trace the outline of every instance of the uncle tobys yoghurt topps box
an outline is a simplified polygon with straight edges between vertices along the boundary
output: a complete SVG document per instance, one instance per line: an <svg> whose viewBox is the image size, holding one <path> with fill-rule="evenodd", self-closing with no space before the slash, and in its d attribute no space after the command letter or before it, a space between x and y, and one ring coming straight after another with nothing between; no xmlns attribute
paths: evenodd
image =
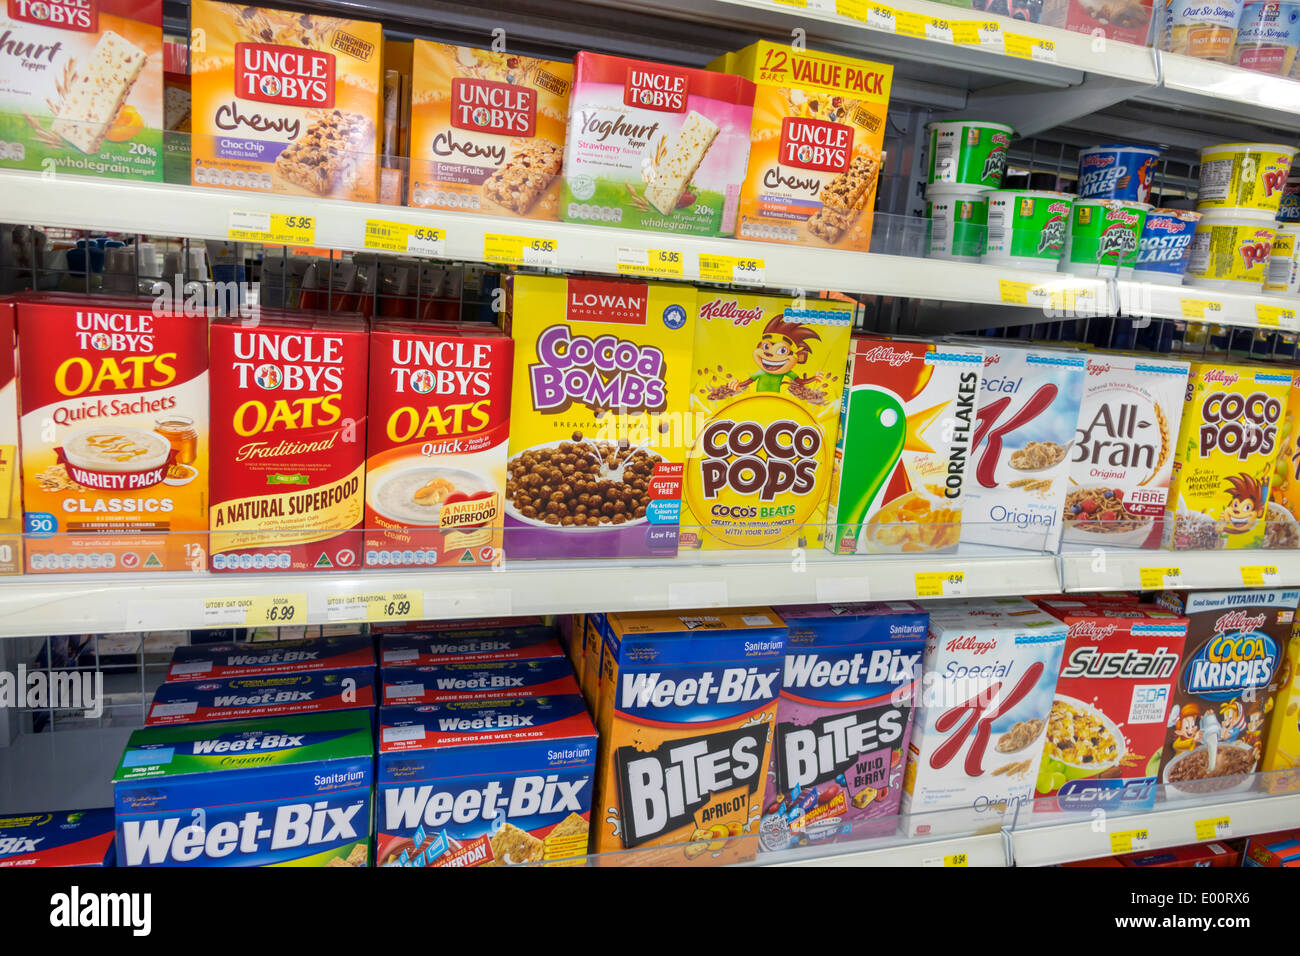
<svg viewBox="0 0 1300 956"><path fill-rule="evenodd" d="M376 797L376 857L378 866L421 867L500 865L562 860L587 854L596 754L596 733L580 695L543 698L447 702L380 709Z"/></svg>
<svg viewBox="0 0 1300 956"><path fill-rule="evenodd" d="M48 867L114 866L114 810L109 807L75 811L41 812L0 817L0 868L37 866Z"/></svg>
<svg viewBox="0 0 1300 956"><path fill-rule="evenodd" d="M789 628L759 843L761 850L773 851L810 842L884 835L878 828L861 825L863 820L895 817L900 797L907 743L912 721L912 696L919 678L929 618L918 604L894 603L775 608ZM891 819L886 832L896 830Z"/></svg>
<svg viewBox="0 0 1300 956"><path fill-rule="evenodd" d="M650 230L658 233L715 236L733 234L741 186L745 179L755 92L754 83L732 75L579 51L575 58L559 215L565 221Z"/></svg>
<svg viewBox="0 0 1300 956"><path fill-rule="evenodd" d="M156 691L146 719L146 726L282 716L374 707L376 703L373 670L368 667L348 670L282 674L252 677L165 682Z"/></svg>
<svg viewBox="0 0 1300 956"><path fill-rule="evenodd" d="M175 648L166 678L167 682L216 681L237 678L244 679L277 675L375 668L375 659L371 638L361 635L341 635L281 641L185 645Z"/></svg>
<svg viewBox="0 0 1300 956"><path fill-rule="evenodd" d="M549 697L580 693L571 662L561 658L467 662L455 661L423 667L386 667L382 673L382 704L386 706L465 700L489 700L503 697L524 698Z"/></svg>

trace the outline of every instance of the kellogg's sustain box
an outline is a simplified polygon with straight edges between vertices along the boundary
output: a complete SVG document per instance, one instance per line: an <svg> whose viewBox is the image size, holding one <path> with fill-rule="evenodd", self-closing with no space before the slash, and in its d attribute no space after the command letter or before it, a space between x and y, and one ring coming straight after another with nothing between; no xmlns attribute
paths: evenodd
<svg viewBox="0 0 1300 956"><path fill-rule="evenodd" d="M558 216L558 199L573 68L571 64L416 39L412 71L409 205L555 220Z"/></svg>
<svg viewBox="0 0 1300 956"><path fill-rule="evenodd" d="M348 670L294 673L250 677L164 682L155 693L146 720L146 726L271 717L375 707L374 674L370 667Z"/></svg>
<svg viewBox="0 0 1300 956"><path fill-rule="evenodd" d="M365 494L368 327L360 315L286 314L265 317L255 326L233 319L214 320L211 329L213 372L212 408L214 477L212 487L211 531L212 570L334 570L360 567Z"/></svg>
<svg viewBox="0 0 1300 956"><path fill-rule="evenodd" d="M21 409L22 474L27 571L125 570L130 571L202 570L207 542L209 453L207 320L202 316L156 313L140 300L32 295L17 301L17 322L21 341L19 385Z"/></svg>
<svg viewBox="0 0 1300 956"><path fill-rule="evenodd" d="M695 288L665 284L518 275L511 283L507 321L515 346L505 509L505 549L510 558L648 556L676 556L687 437L693 422L689 412L690 364L694 336Z"/></svg>
<svg viewBox="0 0 1300 956"><path fill-rule="evenodd" d="M382 704L386 706L465 700L490 700L503 697L524 698L550 697L580 693L571 662L563 657L472 662L453 661L421 667L386 667L382 673Z"/></svg>
<svg viewBox="0 0 1300 956"><path fill-rule="evenodd" d="M715 866L754 858L763 807L786 630L778 615L769 608L743 608L712 614L615 613L607 616L597 723L600 741L592 852L658 847L631 857L640 864L682 865L689 862Z"/></svg>
<svg viewBox="0 0 1300 956"><path fill-rule="evenodd" d="M706 549L783 547L795 543L821 544L844 367L854 314L852 304L825 300L794 300L709 289L699 291L696 321L691 408L705 413L686 461L681 547Z"/></svg>
<svg viewBox="0 0 1300 956"><path fill-rule="evenodd" d="M385 707L380 710L376 800L376 865L406 867L457 867L562 861L587 854L596 761L596 733L580 695L440 702L407 707Z"/></svg>
<svg viewBox="0 0 1300 956"><path fill-rule="evenodd" d="M378 23L200 0L191 6L191 76L192 182L197 185L375 202L378 194L378 131L382 116L383 74L383 35Z"/></svg>
<svg viewBox="0 0 1300 956"><path fill-rule="evenodd" d="M854 337L850 346L827 511L827 549L840 554L871 553L943 552L955 549L961 533L962 499L966 483L984 353L979 347Z"/></svg>
<svg viewBox="0 0 1300 956"><path fill-rule="evenodd" d="M73 867L114 866L114 810L109 807L75 811L41 812L0 817L0 868L15 867Z"/></svg>
<svg viewBox="0 0 1300 956"><path fill-rule="evenodd" d="M810 842L858 839L895 832L894 820L884 827L863 824L865 820L895 817L899 803L907 743L912 723L912 697L920 677L928 620L920 605L902 602L894 604L826 605L775 609L788 627L782 678L759 842L761 850L773 851Z"/></svg>
<svg viewBox="0 0 1300 956"><path fill-rule="evenodd" d="M365 510L365 563L367 567L494 564L501 559L513 341L491 325L440 328L391 322L377 324L371 332Z"/></svg>
<svg viewBox="0 0 1300 956"><path fill-rule="evenodd" d="M119 866L367 866L369 855L374 751L371 711L352 711L140 729L131 734L113 779Z"/></svg>

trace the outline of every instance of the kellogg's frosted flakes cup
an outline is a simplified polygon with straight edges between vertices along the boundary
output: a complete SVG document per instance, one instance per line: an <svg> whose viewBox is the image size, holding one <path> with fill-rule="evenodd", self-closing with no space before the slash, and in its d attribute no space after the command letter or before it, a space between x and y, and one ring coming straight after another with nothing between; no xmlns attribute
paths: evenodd
<svg viewBox="0 0 1300 956"><path fill-rule="evenodd" d="M1275 0L1262 0L1262 2L1249 2L1245 5L1231 57L1231 62L1243 68L1285 77L1291 72L1296 60L1297 48L1300 44L1300 3L1282 3Z"/></svg>
<svg viewBox="0 0 1300 956"><path fill-rule="evenodd" d="M1192 242L1201 214L1196 212L1170 209L1153 209L1148 212L1139 243L1137 263L1133 275L1135 280L1180 286L1187 268Z"/></svg>
<svg viewBox="0 0 1300 956"><path fill-rule="evenodd" d="M1158 160L1163 150L1157 147L1114 145L1106 145L1080 151L1079 162L1078 195L1082 198L1106 198L1146 203L1149 197Z"/></svg>

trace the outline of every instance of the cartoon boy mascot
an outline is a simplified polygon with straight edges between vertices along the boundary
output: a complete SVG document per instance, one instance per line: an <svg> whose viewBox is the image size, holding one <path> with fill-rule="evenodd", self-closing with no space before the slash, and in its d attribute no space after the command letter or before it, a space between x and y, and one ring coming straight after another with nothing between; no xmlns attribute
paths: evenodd
<svg viewBox="0 0 1300 956"><path fill-rule="evenodd" d="M1241 701L1233 699L1220 705L1220 718L1222 730L1221 741L1226 742L1235 741L1246 730L1246 720L1244 715Z"/></svg>
<svg viewBox="0 0 1300 956"><path fill-rule="evenodd" d="M1267 484L1262 485L1252 476L1242 473L1228 479L1229 503L1224 507L1223 516L1227 533L1232 534L1250 532L1266 514L1264 501L1267 493Z"/></svg>
<svg viewBox="0 0 1300 956"><path fill-rule="evenodd" d="M1265 718L1265 711L1256 703L1252 703L1247 706L1244 732L1242 736L1242 741L1253 748L1256 761L1261 758L1263 730Z"/></svg>
<svg viewBox="0 0 1300 956"><path fill-rule="evenodd" d="M753 382L757 393L778 393L788 378L792 384L808 381L794 374L795 367L806 362L811 353L810 341L820 341L820 336L811 328L795 323L785 321L783 313L770 319L764 329L760 340L753 352L753 358L758 368L745 382L742 388Z"/></svg>
<svg viewBox="0 0 1300 956"><path fill-rule="evenodd" d="M1173 747L1175 751L1189 751L1193 749L1200 738L1199 722L1200 712L1197 704L1189 703L1182 707L1177 718Z"/></svg>

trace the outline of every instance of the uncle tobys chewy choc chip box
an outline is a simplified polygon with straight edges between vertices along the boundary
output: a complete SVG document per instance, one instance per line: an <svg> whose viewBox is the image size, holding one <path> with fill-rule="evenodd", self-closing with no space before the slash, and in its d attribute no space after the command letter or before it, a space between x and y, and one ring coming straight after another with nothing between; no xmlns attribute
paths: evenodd
<svg viewBox="0 0 1300 956"><path fill-rule="evenodd" d="M380 709L376 802L377 865L406 867L504 865L562 859L586 855L596 754L596 733L580 695L568 695L545 698L447 702Z"/></svg>
<svg viewBox="0 0 1300 956"><path fill-rule="evenodd" d="M0 817L0 868L13 867L114 866L114 810L110 808L21 814Z"/></svg>
<svg viewBox="0 0 1300 956"><path fill-rule="evenodd" d="M114 777L118 864L128 866L366 866L368 862L374 751L370 710L139 729L132 733Z"/></svg>
<svg viewBox="0 0 1300 956"><path fill-rule="evenodd" d="M146 726L272 717L374 707L376 702L373 669L365 667L346 670L278 674L252 677L164 682L156 691L146 721Z"/></svg>
<svg viewBox="0 0 1300 956"><path fill-rule="evenodd" d="M371 639L360 634L272 642L245 642L182 646L175 648L166 681L223 680L229 678L249 678L291 673L308 673L374 667L375 661Z"/></svg>

